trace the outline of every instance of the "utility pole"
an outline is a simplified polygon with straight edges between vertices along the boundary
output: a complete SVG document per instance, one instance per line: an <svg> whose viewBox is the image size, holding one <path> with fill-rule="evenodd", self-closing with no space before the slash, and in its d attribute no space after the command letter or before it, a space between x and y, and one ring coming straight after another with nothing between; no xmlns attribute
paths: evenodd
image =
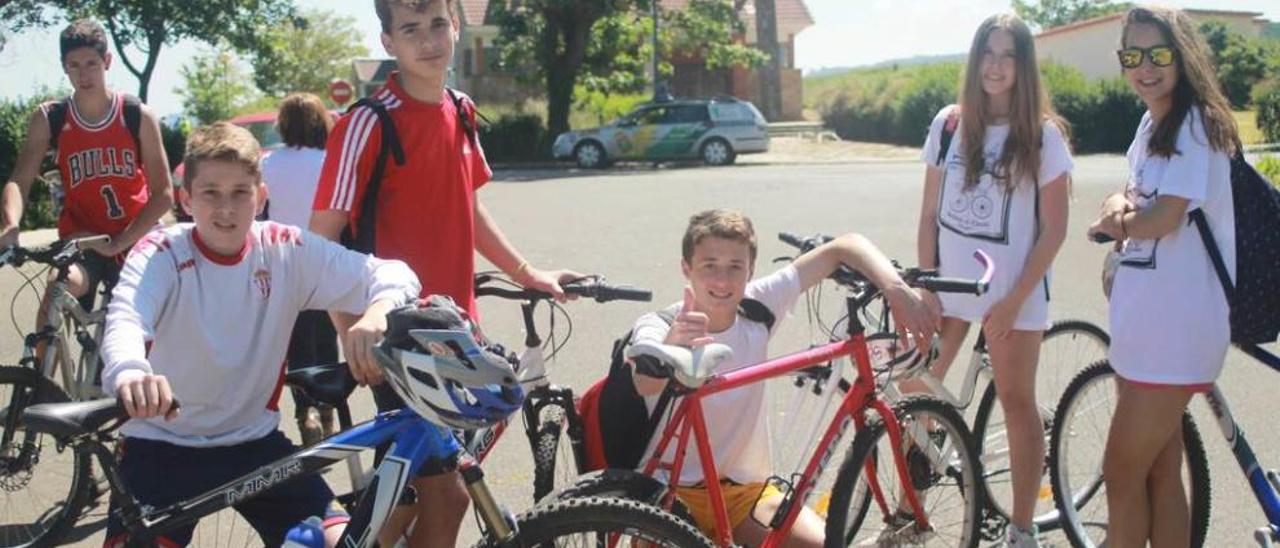
<svg viewBox="0 0 1280 548"><path fill-rule="evenodd" d="M781 57L777 34L777 20L774 0L754 0L755 10L757 48L768 54L769 60L758 71L759 78L758 87L760 95L758 103L762 108L764 116L770 121L776 121L781 117L782 111L781 82Z"/></svg>

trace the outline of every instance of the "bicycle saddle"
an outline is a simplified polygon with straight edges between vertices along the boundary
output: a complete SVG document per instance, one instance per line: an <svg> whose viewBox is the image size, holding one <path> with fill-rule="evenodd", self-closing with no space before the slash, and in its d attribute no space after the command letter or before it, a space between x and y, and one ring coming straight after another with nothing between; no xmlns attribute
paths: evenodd
<svg viewBox="0 0 1280 548"><path fill-rule="evenodd" d="M345 362L331 364L319 365L302 368L287 372L285 382L290 386L301 390L307 395L318 402L338 407L343 404L356 387L357 383Z"/></svg>
<svg viewBox="0 0 1280 548"><path fill-rule="evenodd" d="M127 417L126 411L118 403L116 399L110 398L81 402L37 404L25 409L22 416L22 420L29 431L46 433L61 439L65 439L95 432L108 422L114 419Z"/></svg>
<svg viewBox="0 0 1280 548"><path fill-rule="evenodd" d="M634 343L627 349L627 357L633 360L640 357L647 357L655 359L671 368L675 378L681 385L691 388L697 388L713 376L719 365L732 356L733 352L727 345L715 343L691 349L679 346L644 341Z"/></svg>

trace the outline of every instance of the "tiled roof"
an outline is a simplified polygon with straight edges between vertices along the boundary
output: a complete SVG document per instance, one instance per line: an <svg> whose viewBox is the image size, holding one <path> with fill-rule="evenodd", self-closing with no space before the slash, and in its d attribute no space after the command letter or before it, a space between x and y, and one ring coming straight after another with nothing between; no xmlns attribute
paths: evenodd
<svg viewBox="0 0 1280 548"><path fill-rule="evenodd" d="M461 11L460 16L464 25L471 26L479 26L484 24L485 17L490 0L457 0Z"/></svg>

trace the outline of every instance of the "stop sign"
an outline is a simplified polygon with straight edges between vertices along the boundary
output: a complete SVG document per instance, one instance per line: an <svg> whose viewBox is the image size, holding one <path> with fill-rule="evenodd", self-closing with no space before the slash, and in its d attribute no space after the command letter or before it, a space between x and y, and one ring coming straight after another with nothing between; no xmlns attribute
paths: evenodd
<svg viewBox="0 0 1280 548"><path fill-rule="evenodd" d="M336 105L343 105L351 100L353 93L352 85L343 80L334 80L329 84L330 98Z"/></svg>

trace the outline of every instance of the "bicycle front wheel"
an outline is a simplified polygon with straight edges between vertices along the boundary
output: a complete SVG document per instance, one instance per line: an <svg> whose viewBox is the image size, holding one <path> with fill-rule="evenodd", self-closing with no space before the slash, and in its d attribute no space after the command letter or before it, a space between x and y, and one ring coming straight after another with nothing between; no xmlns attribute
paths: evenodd
<svg viewBox="0 0 1280 548"><path fill-rule="evenodd" d="M1043 424L1046 443L1046 456L1056 406L1075 374L1087 365L1107 358L1110 340L1109 335L1099 326L1081 320L1063 320L1054 323L1044 334L1040 347L1035 396ZM979 450L983 467L983 482L987 490L986 503L997 519L983 530L987 540L998 540L1000 531L1012 515L1013 491L1005 418L996 396L995 385L991 382L984 393L975 416L973 431L980 443ZM1037 493L1035 523L1040 532L1060 528L1060 519L1052 498L1052 490L1048 476L1044 475Z"/></svg>
<svg viewBox="0 0 1280 548"><path fill-rule="evenodd" d="M712 547L712 542L700 533L694 526L652 506L632 500L600 497L589 497L553 501L530 509L517 518L519 532L515 544L522 547L549 546L654 546L685 548ZM486 538L476 545L485 547L499 545L494 539Z"/></svg>
<svg viewBox="0 0 1280 548"><path fill-rule="evenodd" d="M1106 360L1095 363L1079 373L1068 387L1058 407L1050 440L1049 471L1056 505L1062 516L1062 529L1074 547L1089 548L1103 545L1107 532L1108 511L1102 467L1106 444L1116 403L1117 375ZM1184 413L1182 420L1184 448L1183 481L1190 507L1191 529L1191 547L1203 546L1207 534L1210 506L1210 489L1208 464L1202 438L1189 413Z"/></svg>
<svg viewBox="0 0 1280 548"><path fill-rule="evenodd" d="M827 518L825 546L830 547L874 544L973 548L978 544L982 491L977 484L980 471L974 440L957 411L942 401L926 396L911 396L894 405L895 416L902 429L909 475L913 489L926 515L930 530L919 531L894 462L892 444L883 420L876 417L859 430L835 480ZM874 478L875 489L867 479Z"/></svg>
<svg viewBox="0 0 1280 548"><path fill-rule="evenodd" d="M62 403L70 401L66 393L52 381L24 367L0 366L0 431L0 507L0 547L50 546L58 544L74 524L90 496L90 457L72 447L61 447L51 436L27 430L21 420L21 414L29 406L44 403Z"/></svg>

